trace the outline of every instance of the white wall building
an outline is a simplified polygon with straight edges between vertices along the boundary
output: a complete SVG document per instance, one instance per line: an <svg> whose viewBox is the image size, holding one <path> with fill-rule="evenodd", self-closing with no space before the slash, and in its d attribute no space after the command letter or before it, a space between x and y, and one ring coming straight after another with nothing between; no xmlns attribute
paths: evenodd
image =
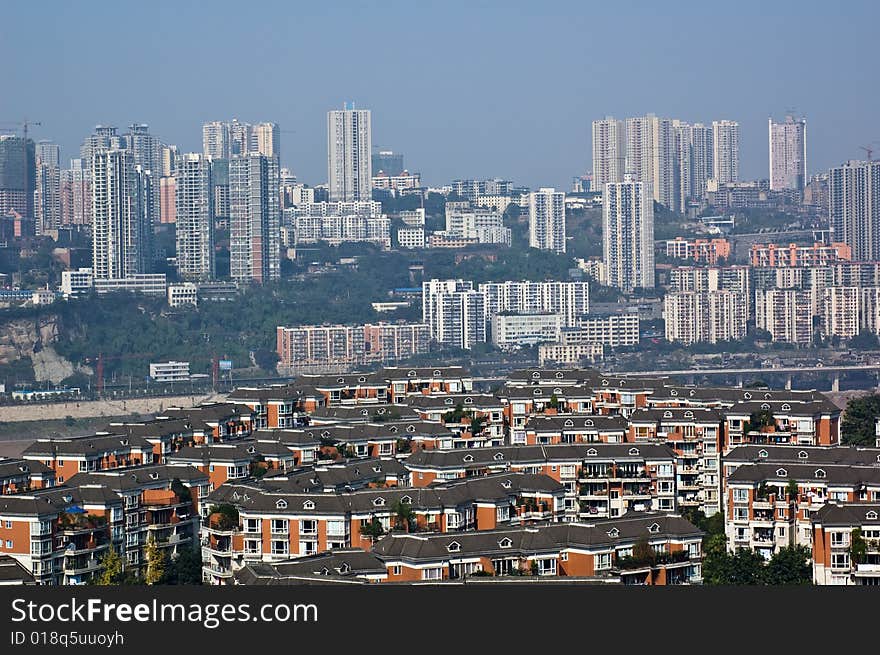
<svg viewBox="0 0 880 655"><path fill-rule="evenodd" d="M156 382L163 383L186 381L190 380L190 362L172 361L156 363L149 363L149 375L152 380Z"/></svg>
<svg viewBox="0 0 880 655"><path fill-rule="evenodd" d="M562 315L549 313L519 314L502 313L491 316L491 342L500 348L508 348L514 346L529 346L544 342L558 342L562 325Z"/></svg>
<svg viewBox="0 0 880 655"><path fill-rule="evenodd" d="M722 120L712 122L713 140L713 177L719 185L738 181L739 151L739 125L736 121Z"/></svg>
<svg viewBox="0 0 880 655"><path fill-rule="evenodd" d="M554 188L542 188L536 192L532 192L528 195L529 201L529 221L530 247L562 253L566 252L565 199L565 192L557 192Z"/></svg>
<svg viewBox="0 0 880 655"><path fill-rule="evenodd" d="M371 144L371 114L369 110L357 110L351 105L347 104L343 110L333 110L328 113L328 173L329 195L331 201L371 200L372 195Z"/></svg>
<svg viewBox="0 0 880 655"><path fill-rule="evenodd" d="M591 191L603 191L606 183L622 182L624 178L626 157L626 135L624 121L610 117L592 122L592 170Z"/></svg>
<svg viewBox="0 0 880 655"><path fill-rule="evenodd" d="M807 181L806 150L806 121L789 115L783 122L775 122L771 117L768 121L769 129L769 154L770 190L803 190Z"/></svg>
<svg viewBox="0 0 880 655"><path fill-rule="evenodd" d="M197 285L191 282L185 282L178 284L169 284L167 288L167 299L169 306L173 308L185 305L189 305L198 306L198 289Z"/></svg>
<svg viewBox="0 0 880 655"><path fill-rule="evenodd" d="M607 184L603 196L603 256L608 284L630 292L634 288L654 288L654 226L653 203L649 185L643 182L626 181L621 183Z"/></svg>
<svg viewBox="0 0 880 655"><path fill-rule="evenodd" d="M756 327L768 331L772 336L773 341L801 344L809 344L812 340L812 300L810 292L797 289L769 289L755 291L755 313Z"/></svg>
<svg viewBox="0 0 880 655"><path fill-rule="evenodd" d="M183 279L198 280L211 280L215 275L214 245L214 208L211 177L211 163L206 157L197 153L191 153L177 157L174 169L175 190L176 258L178 273Z"/></svg>

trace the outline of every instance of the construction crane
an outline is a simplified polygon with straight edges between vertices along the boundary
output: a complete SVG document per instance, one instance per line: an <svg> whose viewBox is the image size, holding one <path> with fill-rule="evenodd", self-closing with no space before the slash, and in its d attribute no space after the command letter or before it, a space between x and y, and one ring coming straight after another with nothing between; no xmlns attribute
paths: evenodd
<svg viewBox="0 0 880 655"><path fill-rule="evenodd" d="M34 126L42 126L42 123L37 121L30 121L26 118L21 121L4 121L0 122L0 125L8 125L23 129L22 130L25 143L27 142L29 127Z"/></svg>
<svg viewBox="0 0 880 655"><path fill-rule="evenodd" d="M876 140L864 145L859 147L866 152L867 156L867 161L869 162L873 161L872 156L874 150L873 146L879 144L880 144L880 141Z"/></svg>
<svg viewBox="0 0 880 655"><path fill-rule="evenodd" d="M142 359L146 357L151 357L151 354L139 353L111 356L105 356L103 353L99 353L96 359L97 362L95 371L96 379L96 389L99 394L103 393L105 381L104 378L104 362L111 360L136 359ZM86 360L87 364L90 360Z"/></svg>

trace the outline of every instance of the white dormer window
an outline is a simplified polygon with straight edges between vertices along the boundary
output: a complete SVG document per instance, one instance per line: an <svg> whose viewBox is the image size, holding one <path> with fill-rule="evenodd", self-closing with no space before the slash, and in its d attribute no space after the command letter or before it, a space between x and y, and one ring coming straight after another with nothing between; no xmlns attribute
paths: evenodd
<svg viewBox="0 0 880 655"><path fill-rule="evenodd" d="M684 413L684 417L687 418L694 418L694 412L689 410Z"/></svg>
<svg viewBox="0 0 880 655"><path fill-rule="evenodd" d="M451 397L444 399L444 403L447 405L451 405L453 404L453 400Z"/></svg>
<svg viewBox="0 0 880 655"><path fill-rule="evenodd" d="M786 403L782 405L781 408L784 411L790 411L791 409L791 405L787 403Z"/></svg>
<svg viewBox="0 0 880 655"><path fill-rule="evenodd" d="M763 449L758 452L758 456L762 458L766 458L769 456L768 451L767 451Z"/></svg>
<svg viewBox="0 0 880 655"><path fill-rule="evenodd" d="M463 457L463 461L469 463L474 461L474 457L472 455L468 454Z"/></svg>
<svg viewBox="0 0 880 655"><path fill-rule="evenodd" d="M656 523L652 523L648 528L649 533L656 534L654 533L659 533L660 529L660 525Z"/></svg>
<svg viewBox="0 0 880 655"><path fill-rule="evenodd" d="M598 454L596 449L595 448L591 448L586 451L587 456L595 456Z"/></svg>
<svg viewBox="0 0 880 655"><path fill-rule="evenodd" d="M374 466L373 468L373 472L378 473L382 472L381 471L381 467L379 466Z"/></svg>
<svg viewBox="0 0 880 655"><path fill-rule="evenodd" d="M409 495L405 495L400 499L401 503L408 504L412 504L412 499Z"/></svg>
<svg viewBox="0 0 880 655"><path fill-rule="evenodd" d="M238 492L236 491L237 492L233 492L232 496L233 500L237 500L236 501L240 499L240 496Z"/></svg>
<svg viewBox="0 0 880 655"><path fill-rule="evenodd" d="M248 447L247 451L249 454L253 454L256 452L256 448L253 446L249 446L251 447Z"/></svg>
<svg viewBox="0 0 880 655"><path fill-rule="evenodd" d="M398 427L396 426L390 426L389 431L393 433L395 433L398 431Z"/></svg>
<svg viewBox="0 0 880 655"><path fill-rule="evenodd" d="M586 419L584 422L584 426L587 427L593 427L595 424L593 419Z"/></svg>
<svg viewBox="0 0 880 655"><path fill-rule="evenodd" d="M512 546L512 540L509 538L505 537L498 541L499 548L511 548Z"/></svg>
<svg viewBox="0 0 880 655"><path fill-rule="evenodd" d="M744 394L744 398L747 400L751 399L752 398L752 394L749 392L745 392Z"/></svg>
<svg viewBox="0 0 880 655"><path fill-rule="evenodd" d="M540 373L536 371L532 373L532 378L535 379L539 379L540 377Z"/></svg>
<svg viewBox="0 0 880 655"><path fill-rule="evenodd" d="M493 459L497 461L505 460L504 459L504 455L500 452L495 454Z"/></svg>
<svg viewBox="0 0 880 655"><path fill-rule="evenodd" d="M287 508L287 504L286 500L282 499L280 499L276 501L276 508L279 509L285 509Z"/></svg>
<svg viewBox="0 0 880 655"><path fill-rule="evenodd" d="M689 396L694 396L696 392L695 391L694 389L691 389L689 393Z"/></svg>
<svg viewBox="0 0 880 655"><path fill-rule="evenodd" d="M609 383L607 379L603 379L601 382L601 385L604 386L608 386Z"/></svg>
<svg viewBox="0 0 880 655"><path fill-rule="evenodd" d="M458 542L454 541L449 544L448 543L447 550L450 552L460 552L461 548L460 544Z"/></svg>
<svg viewBox="0 0 880 655"><path fill-rule="evenodd" d="M358 378L358 382L362 382L360 383L366 382L366 378L363 376L362 376Z"/></svg>
<svg viewBox="0 0 880 655"><path fill-rule="evenodd" d="M678 395L678 391L674 389L670 391L670 395L674 397Z"/></svg>
<svg viewBox="0 0 880 655"><path fill-rule="evenodd" d="M556 379L560 379L564 378L564 373L560 371L555 374Z"/></svg>
<svg viewBox="0 0 880 655"><path fill-rule="evenodd" d="M339 570L340 573L344 574L349 572L351 567L346 563L343 563Z"/></svg>
<svg viewBox="0 0 880 655"><path fill-rule="evenodd" d="M817 469L815 472L815 477L818 478L826 478L826 474L825 470L821 469Z"/></svg>
<svg viewBox="0 0 880 655"><path fill-rule="evenodd" d="M761 405L761 409L764 410L770 410L771 408L769 404L768 403L764 403Z"/></svg>
<svg viewBox="0 0 880 655"><path fill-rule="evenodd" d="M801 459L807 459L809 455L807 451L802 450L798 452L798 458Z"/></svg>
<svg viewBox="0 0 880 655"><path fill-rule="evenodd" d="M434 370L431 374L435 377L439 377L441 374L440 370Z"/></svg>
<svg viewBox="0 0 880 655"><path fill-rule="evenodd" d="M608 531L607 533L609 537L616 538L619 536L619 530L615 527Z"/></svg>
<svg viewBox="0 0 880 655"><path fill-rule="evenodd" d="M363 409L362 411L361 409L361 415L366 416L368 416L369 413L367 409Z"/></svg>
<svg viewBox="0 0 880 655"><path fill-rule="evenodd" d="M303 509L307 510L311 510L315 509L315 503L311 500L310 499L303 502Z"/></svg>
<svg viewBox="0 0 880 655"><path fill-rule="evenodd" d="M639 455L639 451L640 452L638 448L632 447L634 448L630 448L628 452L629 455Z"/></svg>
<svg viewBox="0 0 880 655"><path fill-rule="evenodd" d="M373 502L374 506L384 506L386 503L385 499L381 497L377 497Z"/></svg>
<svg viewBox="0 0 880 655"><path fill-rule="evenodd" d="M554 388L553 393L556 394L561 394L562 392L561 388Z"/></svg>
<svg viewBox="0 0 880 655"><path fill-rule="evenodd" d="M512 484L510 480L506 480L501 483L503 488L508 489L512 488Z"/></svg>
<svg viewBox="0 0 880 655"><path fill-rule="evenodd" d="M150 478L155 480L159 479L159 473L157 472L151 472L149 476Z"/></svg>
<svg viewBox="0 0 880 655"><path fill-rule="evenodd" d="M776 475L779 477L787 477L787 470L783 468L779 468L778 470L777 468Z"/></svg>
<svg viewBox="0 0 880 655"><path fill-rule="evenodd" d="M672 412L667 410L667 411L664 412L663 417L666 418L671 418L673 417L673 413Z"/></svg>
<svg viewBox="0 0 880 655"><path fill-rule="evenodd" d="M412 370L409 370L407 374L408 377L415 377L416 375L416 371Z"/></svg>
<svg viewBox="0 0 880 655"><path fill-rule="evenodd" d="M872 521L878 519L878 514L876 511L872 510L866 513L866 520Z"/></svg>
<svg viewBox="0 0 880 655"><path fill-rule="evenodd" d="M541 396L543 393L541 389L535 389L533 393L533 395L537 396Z"/></svg>
<svg viewBox="0 0 880 655"><path fill-rule="evenodd" d="M414 433L416 430L415 426L411 425L406 428L406 431L410 433Z"/></svg>
<svg viewBox="0 0 880 655"><path fill-rule="evenodd" d="M464 400L464 404L473 404L473 399L470 397L466 397Z"/></svg>
<svg viewBox="0 0 880 655"><path fill-rule="evenodd" d="M567 427L573 427L573 421L569 419L564 422L564 426Z"/></svg>
<svg viewBox="0 0 880 655"><path fill-rule="evenodd" d="M344 378L340 378L342 377L338 378L337 379L337 383L339 383L341 384L345 382Z"/></svg>

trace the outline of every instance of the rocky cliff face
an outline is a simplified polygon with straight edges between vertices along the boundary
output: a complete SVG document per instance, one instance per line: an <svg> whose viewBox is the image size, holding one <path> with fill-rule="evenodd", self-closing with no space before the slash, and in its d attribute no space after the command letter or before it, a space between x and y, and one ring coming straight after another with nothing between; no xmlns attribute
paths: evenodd
<svg viewBox="0 0 880 655"><path fill-rule="evenodd" d="M53 345L57 341L59 328L57 317L51 315L39 318L39 324L33 319L17 319L0 324L0 364L9 364L24 358L30 358L33 366L35 379L39 382L48 381L55 384L79 371L89 375L93 372L87 367L79 367L62 357L54 350Z"/></svg>

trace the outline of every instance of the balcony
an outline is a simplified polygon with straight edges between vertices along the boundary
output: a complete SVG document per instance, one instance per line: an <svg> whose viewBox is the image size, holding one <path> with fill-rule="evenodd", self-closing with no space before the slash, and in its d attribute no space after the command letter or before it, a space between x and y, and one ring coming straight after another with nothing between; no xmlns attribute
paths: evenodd
<svg viewBox="0 0 880 655"><path fill-rule="evenodd" d="M99 570L101 567L100 559L94 558L85 561L66 564L63 569L63 573L68 576L76 576L81 575Z"/></svg>
<svg viewBox="0 0 880 655"><path fill-rule="evenodd" d="M233 573L231 567L223 566L213 563L203 567L205 571L209 572L213 576L223 578L228 578L232 577Z"/></svg>
<svg viewBox="0 0 880 655"><path fill-rule="evenodd" d="M100 516L93 516L85 514L72 514L64 513L60 515L58 522L58 529L61 534L66 535L73 535L83 533L105 530L107 526L107 521L106 517Z"/></svg>

